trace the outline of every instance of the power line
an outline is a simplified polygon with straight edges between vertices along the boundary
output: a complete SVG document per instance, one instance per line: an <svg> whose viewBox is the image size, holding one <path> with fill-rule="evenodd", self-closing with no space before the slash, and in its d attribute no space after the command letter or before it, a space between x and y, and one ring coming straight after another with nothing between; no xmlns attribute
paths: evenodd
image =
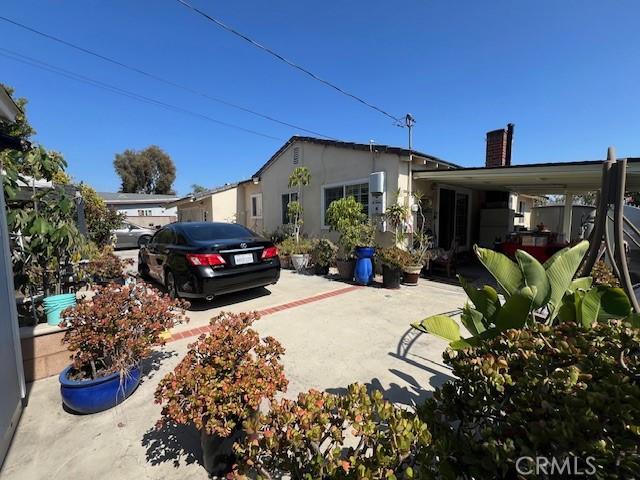
<svg viewBox="0 0 640 480"><path fill-rule="evenodd" d="M370 108L390 118L397 124L402 124L403 120L370 103L358 96L348 92L328 81L323 79L312 72L301 66L254 40L248 36L238 31L206 13L194 6L184 0L175 0L189 9L197 13L227 31L241 38L256 47L268 53L289 66L302 72L315 80L320 82L344 95L345 95Z"/></svg>
<svg viewBox="0 0 640 480"><path fill-rule="evenodd" d="M62 68L4 48L0 48L0 56L50 72L68 78L130 98L145 103L152 104L173 111L201 118L217 124L243 131L251 134L278 141L284 141L284 139L250 129L237 125L216 119L207 115L196 112L127 90Z"/></svg>
<svg viewBox="0 0 640 480"><path fill-rule="evenodd" d="M0 19L13 25L51 40L118 66L171 86L228 106L259 117L288 127L328 139L334 139L333 137L280 120L270 115L264 114L248 108L220 98L216 97L146 71L134 66L129 65L117 60L88 49L55 36L38 30L1 15Z"/></svg>

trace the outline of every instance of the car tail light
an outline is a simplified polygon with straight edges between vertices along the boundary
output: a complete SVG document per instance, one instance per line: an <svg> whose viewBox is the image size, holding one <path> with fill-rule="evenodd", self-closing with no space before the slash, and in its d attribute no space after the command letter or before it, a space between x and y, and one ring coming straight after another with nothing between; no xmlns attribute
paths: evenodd
<svg viewBox="0 0 640 480"><path fill-rule="evenodd" d="M220 254L214 253L210 253L208 254L186 254L186 258L189 263L194 266L216 266L223 265L226 263L224 259Z"/></svg>
<svg viewBox="0 0 640 480"><path fill-rule="evenodd" d="M277 247L273 246L269 247L266 247L263 251L261 257L262 260L264 260L278 256L278 251Z"/></svg>

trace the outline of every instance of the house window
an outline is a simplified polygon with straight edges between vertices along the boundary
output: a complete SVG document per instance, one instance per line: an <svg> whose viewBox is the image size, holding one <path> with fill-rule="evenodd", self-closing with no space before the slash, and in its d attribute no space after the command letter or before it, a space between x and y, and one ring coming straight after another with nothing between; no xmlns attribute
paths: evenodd
<svg viewBox="0 0 640 480"><path fill-rule="evenodd" d="M262 218L262 193L258 194L254 194L250 196L251 206L250 215L252 219L258 219Z"/></svg>
<svg viewBox="0 0 640 480"><path fill-rule="evenodd" d="M297 201L298 197L297 192L288 193L282 194L282 224L285 225L290 223L290 219L288 217L288 206L290 202Z"/></svg>
<svg viewBox="0 0 640 480"><path fill-rule="evenodd" d="M363 212L368 215L369 213L369 185L367 181L347 184L323 187L323 199L322 212L323 226L326 212L332 202L336 200L352 196L361 204L363 205Z"/></svg>

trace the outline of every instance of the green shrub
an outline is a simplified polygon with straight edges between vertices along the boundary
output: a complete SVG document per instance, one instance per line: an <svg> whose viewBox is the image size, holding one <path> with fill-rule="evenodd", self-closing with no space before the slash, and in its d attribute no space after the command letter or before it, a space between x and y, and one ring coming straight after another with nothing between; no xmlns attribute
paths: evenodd
<svg viewBox="0 0 640 480"><path fill-rule="evenodd" d="M315 240L312 242L311 257L314 264L321 267L331 267L335 262L337 247L328 239L321 238Z"/></svg>
<svg viewBox="0 0 640 480"><path fill-rule="evenodd" d="M337 231L340 235L338 242L340 258L344 260L352 258L354 249L359 246L372 246L375 234L375 229L364 212L364 206L351 196L345 198L334 200L327 209L325 221L333 231Z"/></svg>
<svg viewBox="0 0 640 480"><path fill-rule="evenodd" d="M296 246L296 242L294 237L287 237L279 243L277 245L280 255L284 256L289 255L293 253Z"/></svg>
<svg viewBox="0 0 640 480"><path fill-rule="evenodd" d="M515 463L519 457L578 458L578 464L585 468L586 457L593 457L597 470L591 478L632 478L640 471L640 331L619 320L608 323L599 323L587 331L572 323L565 323L552 327L538 323L529 329L507 331L475 348L460 350L447 350L444 355L445 362L452 366L456 380L444 385L419 410L420 417L428 424L434 439L428 462L442 478L517 478Z"/></svg>
<svg viewBox="0 0 640 480"><path fill-rule="evenodd" d="M377 256L382 264L395 269L401 269L412 262L410 253L396 246L390 246L392 247L382 248L377 250Z"/></svg>
<svg viewBox="0 0 640 480"><path fill-rule="evenodd" d="M291 225L288 224L279 226L271 232L264 231L262 234L263 237L269 239L272 243L278 244L284 241L293 235L293 229Z"/></svg>
<svg viewBox="0 0 640 480"><path fill-rule="evenodd" d="M348 387L345 395L339 396L313 390L300 394L296 401L286 399L272 403L269 413L244 421L244 427L247 434L244 440L235 446L240 461L232 478L241 479L249 478L269 479L273 475L278 478L284 473L295 479L392 479L417 478L413 459L421 457L432 439L426 426L415 414L396 407L384 399L380 390L369 394L365 386L354 384Z"/></svg>

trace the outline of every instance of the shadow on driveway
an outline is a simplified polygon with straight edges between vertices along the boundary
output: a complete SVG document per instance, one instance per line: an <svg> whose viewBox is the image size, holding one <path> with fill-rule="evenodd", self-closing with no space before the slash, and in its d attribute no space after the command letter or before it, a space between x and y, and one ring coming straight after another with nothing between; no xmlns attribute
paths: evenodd
<svg viewBox="0 0 640 480"><path fill-rule="evenodd" d="M195 463L203 465L201 445L200 444L200 435L196 428L191 425L180 425L169 422L150 429L144 434L141 441L141 445L146 448L146 461L150 464L154 466L167 462L172 462L174 467L177 468L184 464L188 465Z"/></svg>
<svg viewBox="0 0 640 480"><path fill-rule="evenodd" d="M215 298L211 301L207 301L203 299L193 299L189 300L191 304L189 311L203 311L227 306L271 295L271 293L265 286L224 295Z"/></svg>

